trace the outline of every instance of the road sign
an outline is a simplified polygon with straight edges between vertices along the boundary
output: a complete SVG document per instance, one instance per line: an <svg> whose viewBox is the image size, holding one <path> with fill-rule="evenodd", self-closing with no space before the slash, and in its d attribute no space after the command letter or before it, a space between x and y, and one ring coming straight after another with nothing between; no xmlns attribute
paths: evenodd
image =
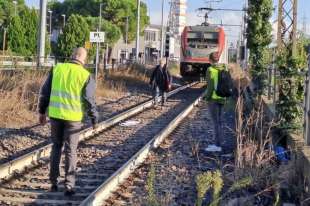
<svg viewBox="0 0 310 206"><path fill-rule="evenodd" d="M92 45L91 42L87 41L85 43L85 47L87 50L91 49Z"/></svg>
<svg viewBox="0 0 310 206"><path fill-rule="evenodd" d="M105 38L105 32L90 32L90 42L101 43L99 42L104 42Z"/></svg>

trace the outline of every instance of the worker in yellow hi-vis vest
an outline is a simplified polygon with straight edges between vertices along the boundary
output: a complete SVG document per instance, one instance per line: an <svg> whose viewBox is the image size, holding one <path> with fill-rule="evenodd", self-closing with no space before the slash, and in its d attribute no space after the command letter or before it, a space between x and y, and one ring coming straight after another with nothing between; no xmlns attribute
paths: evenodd
<svg viewBox="0 0 310 206"><path fill-rule="evenodd" d="M79 138L77 134L82 128L82 122L85 112L87 112L91 120L93 126L95 129L97 122L97 114L95 102L95 81L88 70L84 69L84 65L87 57L87 51L83 48L78 48L74 50L71 61L67 63L60 63L55 66L49 74L40 91L39 106L39 120L41 124L45 124L47 115L50 119L51 125L51 137L53 145L52 148L50 162L50 171L51 191L57 191L58 189L59 166L61 158L62 147L64 144L65 162L65 195L70 196L74 194L76 165L77 161L77 154L76 152Z"/></svg>

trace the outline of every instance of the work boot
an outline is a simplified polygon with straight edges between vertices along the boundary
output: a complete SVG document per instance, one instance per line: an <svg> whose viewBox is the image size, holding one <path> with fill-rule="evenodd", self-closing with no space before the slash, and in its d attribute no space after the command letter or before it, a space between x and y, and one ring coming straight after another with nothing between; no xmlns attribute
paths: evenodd
<svg viewBox="0 0 310 206"><path fill-rule="evenodd" d="M72 196L76 193L75 192L74 188L70 187L67 187L66 185L64 195L67 196Z"/></svg>

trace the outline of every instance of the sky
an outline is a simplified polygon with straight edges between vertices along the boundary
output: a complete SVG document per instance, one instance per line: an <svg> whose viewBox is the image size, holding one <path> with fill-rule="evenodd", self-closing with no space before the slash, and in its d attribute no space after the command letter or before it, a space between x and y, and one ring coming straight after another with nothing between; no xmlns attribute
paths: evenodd
<svg viewBox="0 0 310 206"><path fill-rule="evenodd" d="M204 21L202 13L197 12L197 8L203 7L210 6L210 3L205 3L211 0L187 0L188 9L187 10L187 25L195 25L200 24ZM242 21L242 12L215 11L210 14L210 22L213 23L234 24L240 25ZM304 21L306 22L307 28L307 33L310 34L310 0L298 0L298 28L301 29ZM149 9L150 20L152 24L160 24L161 18L161 0L141 0L146 3ZM222 2L218 3L211 3L212 8L220 8L239 9L243 8L245 0L216 0ZM227 35L230 42L235 42L240 35L240 27L228 27L228 25L225 29ZM40 0L25 0L29 6L39 7ZM165 22L167 22L168 15L169 9L169 0L165 0ZM274 7L277 12L277 4L278 0L274 0ZM275 14L270 21L274 22L276 18L276 11ZM276 33L276 24L274 24L274 33Z"/></svg>

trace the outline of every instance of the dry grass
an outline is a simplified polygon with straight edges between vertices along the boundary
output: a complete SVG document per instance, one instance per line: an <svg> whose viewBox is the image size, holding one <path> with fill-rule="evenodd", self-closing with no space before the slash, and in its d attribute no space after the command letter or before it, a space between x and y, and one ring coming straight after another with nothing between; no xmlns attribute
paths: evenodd
<svg viewBox="0 0 310 206"><path fill-rule="evenodd" d="M142 83L148 83L151 70L146 69L144 66L138 65L134 65L130 67L125 69L117 70L110 70L108 73L108 79L124 81L126 81L126 83L133 83L137 84Z"/></svg>
<svg viewBox="0 0 310 206"><path fill-rule="evenodd" d="M0 127L17 127L29 125L33 124L36 120L35 112L37 107L38 97L40 87L45 78L45 74L42 72L31 72L23 71L25 72L11 73L0 73L0 106L1 104L0 111L1 115L0 120Z"/></svg>
<svg viewBox="0 0 310 206"><path fill-rule="evenodd" d="M249 86L251 80L250 79L247 73L243 71L239 65L235 64L229 64L228 68L230 73L233 80L233 81L235 88L240 88L240 90L242 90L248 86Z"/></svg>
<svg viewBox="0 0 310 206"><path fill-rule="evenodd" d="M107 80L109 81L105 81L103 78L99 78L98 83L96 90L96 96L97 98L100 97L112 99L116 99L121 97L121 96L125 95L126 91L125 85L123 81L118 82Z"/></svg>
<svg viewBox="0 0 310 206"><path fill-rule="evenodd" d="M38 71L32 70L33 71L4 72L0 72L0 126L5 128L12 127L17 128L32 125L37 123L37 106L40 88L43 82L46 78L47 72ZM149 79L147 70L140 66L134 66L127 69L109 71L106 79L99 77L98 84L96 91L96 96L111 99L117 99L122 97L127 94L127 85L133 85L137 87L137 85L145 85Z"/></svg>
<svg viewBox="0 0 310 206"><path fill-rule="evenodd" d="M242 97L239 97L236 107L236 135L237 139L236 158L236 166L239 168L260 168L269 164L274 158L274 154L272 150L272 138L270 133L272 127L276 125L272 122L269 123L265 121L263 108L262 107L262 103L260 103L258 108L254 110L247 116L244 115L244 111L243 107L244 103Z"/></svg>
<svg viewBox="0 0 310 206"><path fill-rule="evenodd" d="M269 122L265 120L263 107L261 102L248 114L244 113L244 102L242 97L240 97L237 102L236 109L236 130L237 146L235 154L235 166L233 174L233 182L236 182L244 178L249 177L253 180L250 185L252 192L244 191L248 194L246 198L246 202L253 202L255 198L262 198L273 202L273 205L278 205L281 197L279 194L281 184L288 185L289 177L294 169L293 162L288 162L288 164L281 164L280 168L276 163L276 155L273 149L272 137L271 132L272 128L276 126L274 121ZM291 194L295 194L295 188L290 188Z"/></svg>
<svg viewBox="0 0 310 206"><path fill-rule="evenodd" d="M145 69L145 68L138 65L135 65L129 68L118 70L109 70L106 75L106 78L103 78L102 74L99 78L98 85L96 92L96 96L99 97L108 98L113 99L120 98L125 95L128 91L127 87L132 86L139 87L139 85L144 86L149 82L149 71Z"/></svg>

